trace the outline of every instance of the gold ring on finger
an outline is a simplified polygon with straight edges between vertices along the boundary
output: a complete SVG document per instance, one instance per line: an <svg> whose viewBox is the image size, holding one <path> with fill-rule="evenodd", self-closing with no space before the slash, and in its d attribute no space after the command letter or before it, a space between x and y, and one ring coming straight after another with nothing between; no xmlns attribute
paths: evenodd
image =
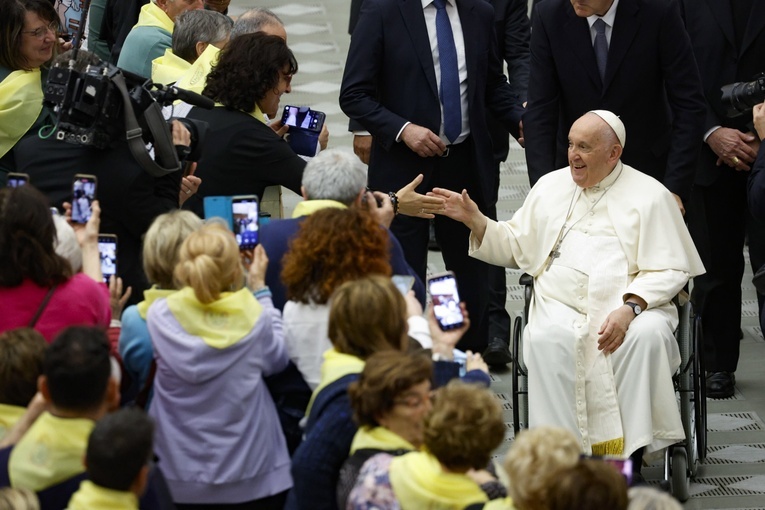
<svg viewBox="0 0 765 510"><path fill-rule="evenodd" d="M734 164L734 165L738 165L740 162L740 161L738 157L734 156L731 160Z"/></svg>

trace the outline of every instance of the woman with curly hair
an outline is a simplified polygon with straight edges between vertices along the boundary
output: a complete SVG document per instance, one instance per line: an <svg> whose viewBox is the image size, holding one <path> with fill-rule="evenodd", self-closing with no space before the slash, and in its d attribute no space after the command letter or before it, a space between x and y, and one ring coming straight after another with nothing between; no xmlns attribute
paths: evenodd
<svg viewBox="0 0 765 510"><path fill-rule="evenodd" d="M288 301L283 310L285 333L285 341L290 357L311 389L315 390L319 383L323 353L332 347L328 334L329 300L333 292L343 283L373 274L391 276L389 260L388 234L367 212L357 209L328 208L315 212L306 218L283 260L282 280L285 286Z"/></svg>
<svg viewBox="0 0 765 510"><path fill-rule="evenodd" d="M488 498L476 481L467 474L469 470L483 469L488 463L492 452L503 441L505 430L500 405L488 389L454 380L436 392L432 410L425 419L423 438L424 449L398 456L383 452L372 457L363 465L348 501L346 509L361 510L376 509L380 510L447 509L461 509L475 503L486 502Z"/></svg>
<svg viewBox="0 0 765 510"><path fill-rule="evenodd" d="M276 119L281 95L291 91L291 78L299 70L294 56L282 38L261 33L238 35L220 52L218 61L208 76L203 94L216 102L214 109L192 108L187 117L207 122L209 126L196 174L205 184L196 195L186 202L186 206L201 216L203 212L203 200L205 196L226 196L242 194L255 194L262 198L265 187L272 185L282 185L300 194L302 174L306 164L266 122L265 114L270 119Z"/></svg>

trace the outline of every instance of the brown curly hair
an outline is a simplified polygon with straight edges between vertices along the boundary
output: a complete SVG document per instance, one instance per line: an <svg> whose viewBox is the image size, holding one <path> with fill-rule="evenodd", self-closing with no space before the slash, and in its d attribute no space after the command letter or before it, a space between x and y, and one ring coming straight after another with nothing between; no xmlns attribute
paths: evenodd
<svg viewBox="0 0 765 510"><path fill-rule="evenodd" d="M497 401L488 389L477 385L464 383L458 380L454 380L437 391L432 412L426 419L424 437L425 447L448 469L459 472L464 472L471 468L482 469L486 467L490 459L491 453L503 440L506 428L502 419L502 411Z"/></svg>
<svg viewBox="0 0 765 510"><path fill-rule="evenodd" d="M391 411L395 403L396 398L411 388L432 378L432 362L428 356L422 353L415 354L397 351L382 351L374 354L367 359L364 368L358 380L351 383L348 388L348 392L355 422L360 426L379 427L378 418Z"/></svg>
<svg viewBox="0 0 765 510"><path fill-rule="evenodd" d="M268 91L278 87L281 73L287 69L287 74L293 75L297 73L298 67L295 57L282 38L258 32L238 36L232 39L220 53L218 62L208 75L203 94L231 109L249 112L254 111L255 105L265 97Z"/></svg>
<svg viewBox="0 0 765 510"><path fill-rule="evenodd" d="M305 303L326 304L335 289L345 282L374 274L390 276L392 272L389 261L389 241L387 232L376 222L368 212L354 208L348 209L327 208L313 213L302 222L298 233L293 239L283 261L282 280L286 288L288 299Z"/></svg>

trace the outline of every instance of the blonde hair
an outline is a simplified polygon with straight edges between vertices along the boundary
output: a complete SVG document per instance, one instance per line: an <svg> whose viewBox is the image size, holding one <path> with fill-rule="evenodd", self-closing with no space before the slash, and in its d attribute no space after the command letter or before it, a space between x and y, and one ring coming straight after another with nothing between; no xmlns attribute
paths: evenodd
<svg viewBox="0 0 765 510"><path fill-rule="evenodd" d="M174 289L173 273L178 263L180 246L189 235L203 225L203 221L191 211L176 210L158 216L153 222L145 236L143 246L143 264L144 270L150 282L156 284L163 289Z"/></svg>
<svg viewBox="0 0 765 510"><path fill-rule="evenodd" d="M36 494L31 490L23 488L14 488L7 487L0 489L0 510L39 510L40 508L39 501Z"/></svg>
<svg viewBox="0 0 765 510"><path fill-rule="evenodd" d="M628 510L682 510L683 506L670 495L652 487L633 487L628 490L628 495L629 501L628 506Z"/></svg>
<svg viewBox="0 0 765 510"><path fill-rule="evenodd" d="M540 426L535 428L521 431L517 437L505 458L504 466L510 480L508 492L518 510L543 510L547 508L548 494L556 478L565 470L577 464L582 452L576 436L568 430L555 427Z"/></svg>
<svg viewBox="0 0 765 510"><path fill-rule="evenodd" d="M188 236L181 246L179 254L179 262L174 272L174 278L178 288L189 286L193 289L197 299L202 303L209 304L219 299L221 292L228 290L236 291L242 288L244 283L244 274L237 245L232 233L221 223L214 222L205 225Z"/></svg>

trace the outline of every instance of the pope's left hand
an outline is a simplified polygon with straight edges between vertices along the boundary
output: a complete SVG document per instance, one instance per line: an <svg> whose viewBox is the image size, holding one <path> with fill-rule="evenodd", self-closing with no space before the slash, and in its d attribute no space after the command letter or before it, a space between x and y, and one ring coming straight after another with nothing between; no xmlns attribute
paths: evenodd
<svg viewBox="0 0 765 510"><path fill-rule="evenodd" d="M598 341L598 349L603 351L606 355L614 352L623 344L627 330L635 315L630 306L623 305L610 313L598 332L599 336Z"/></svg>

